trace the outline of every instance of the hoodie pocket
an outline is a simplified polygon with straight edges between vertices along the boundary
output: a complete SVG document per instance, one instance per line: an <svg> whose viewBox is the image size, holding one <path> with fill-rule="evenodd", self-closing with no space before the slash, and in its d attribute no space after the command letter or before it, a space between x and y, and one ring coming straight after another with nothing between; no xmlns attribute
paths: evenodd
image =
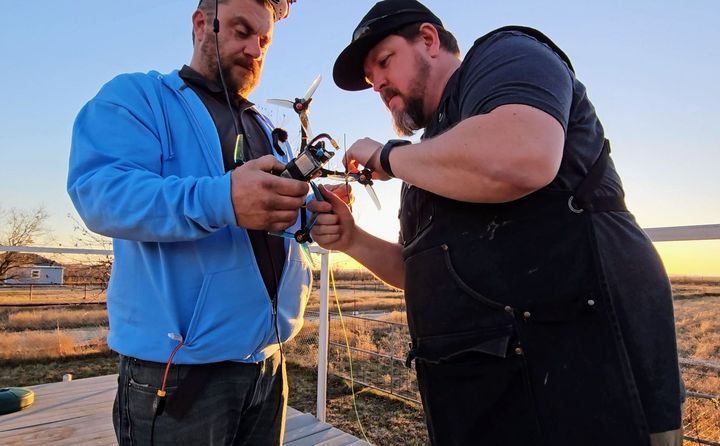
<svg viewBox="0 0 720 446"><path fill-rule="evenodd" d="M184 350L196 357L212 362L220 360L246 360L257 350L265 337L267 326L271 311L271 305L264 285L255 272L252 266L248 265L243 267L215 273L207 275L203 282L192 317L187 330Z"/></svg>

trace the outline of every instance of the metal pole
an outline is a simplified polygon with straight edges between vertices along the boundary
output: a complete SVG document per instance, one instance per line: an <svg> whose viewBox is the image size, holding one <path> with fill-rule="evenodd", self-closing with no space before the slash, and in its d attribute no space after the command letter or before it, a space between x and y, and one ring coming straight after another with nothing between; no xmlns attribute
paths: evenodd
<svg viewBox="0 0 720 446"><path fill-rule="evenodd" d="M326 422L326 405L327 383L328 361L329 321L329 262L330 252L326 251L321 254L320 296L320 300L318 358L317 402L317 417L321 422Z"/></svg>

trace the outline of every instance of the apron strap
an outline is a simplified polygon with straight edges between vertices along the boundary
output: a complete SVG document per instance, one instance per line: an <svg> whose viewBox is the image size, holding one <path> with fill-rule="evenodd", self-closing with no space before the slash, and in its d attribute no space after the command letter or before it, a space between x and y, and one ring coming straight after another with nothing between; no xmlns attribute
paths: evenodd
<svg viewBox="0 0 720 446"><path fill-rule="evenodd" d="M610 148L609 140L605 139L603 145L600 155L576 190L574 195L569 198L568 205L571 211L578 213L585 211L592 212L602 212L615 211L626 212L627 208L624 201L624 196L620 195L610 196L592 196L593 192L599 187L608 165L609 160Z"/></svg>

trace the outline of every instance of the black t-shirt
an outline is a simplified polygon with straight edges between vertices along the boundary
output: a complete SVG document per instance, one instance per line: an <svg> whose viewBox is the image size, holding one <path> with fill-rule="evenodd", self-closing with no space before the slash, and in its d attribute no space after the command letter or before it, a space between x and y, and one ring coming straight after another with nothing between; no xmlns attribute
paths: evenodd
<svg viewBox="0 0 720 446"><path fill-rule="evenodd" d="M235 148L237 135L234 121L239 116L237 123L239 132L243 135L243 160L250 160L272 153L272 147L257 117L252 103L243 98L235 96L235 102L231 113L221 86L214 82L204 77L188 66L183 66L179 74L189 87L197 94L210 113L217 129L221 144L224 168L229 171L235 168ZM284 268L285 257L284 240L279 237L269 235L267 231L257 230L247 230L248 234L262 278L270 296L274 296L277 290L277 284ZM254 191L246 191L250 194Z"/></svg>
<svg viewBox="0 0 720 446"><path fill-rule="evenodd" d="M441 100L441 106L426 130L426 135L436 135L448 127L448 123L487 113L502 105L523 104L542 110L555 118L567 132L560 171L547 188L574 192L600 154L605 137L603 128L589 99L585 88L562 58L547 45L520 31L502 31L490 37L471 51L448 82ZM618 317L636 383L651 432L659 432L676 429L677 401L683 397L673 368L677 362L671 292L665 271L651 243L629 212L599 212L592 216L602 266ZM623 195L622 184L611 159L600 186L594 191L598 195Z"/></svg>

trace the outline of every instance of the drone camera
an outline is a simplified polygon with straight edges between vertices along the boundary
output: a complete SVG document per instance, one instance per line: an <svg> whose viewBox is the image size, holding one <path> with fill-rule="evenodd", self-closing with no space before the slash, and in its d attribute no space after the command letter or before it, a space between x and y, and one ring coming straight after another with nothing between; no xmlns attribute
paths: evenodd
<svg viewBox="0 0 720 446"><path fill-rule="evenodd" d="M324 142L320 141L315 145L309 145L295 158L290 161L286 166L284 171L279 175L281 176L307 182L320 175L323 165L329 161L335 153L325 149Z"/></svg>

